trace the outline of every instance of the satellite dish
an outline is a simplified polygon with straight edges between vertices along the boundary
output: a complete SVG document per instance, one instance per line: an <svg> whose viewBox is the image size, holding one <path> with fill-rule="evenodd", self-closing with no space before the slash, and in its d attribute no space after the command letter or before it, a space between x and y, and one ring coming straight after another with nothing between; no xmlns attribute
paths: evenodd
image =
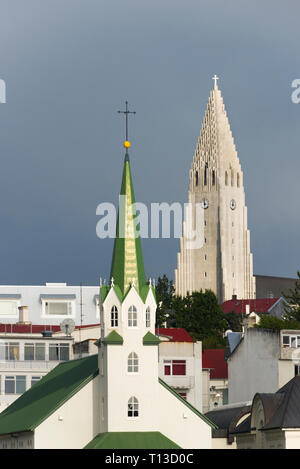
<svg viewBox="0 0 300 469"><path fill-rule="evenodd" d="M62 332L66 335L71 335L75 328L75 324L74 320L70 319L65 319L65 320L61 322L60 327Z"/></svg>

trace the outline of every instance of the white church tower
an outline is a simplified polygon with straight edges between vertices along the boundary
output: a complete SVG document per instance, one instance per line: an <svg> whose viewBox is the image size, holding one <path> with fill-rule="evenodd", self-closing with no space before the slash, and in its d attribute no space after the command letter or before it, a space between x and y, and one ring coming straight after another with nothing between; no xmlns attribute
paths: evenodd
<svg viewBox="0 0 300 469"><path fill-rule="evenodd" d="M196 204L200 204L204 217L202 231L203 241L202 246L194 246L183 236L180 242L180 252L177 259L177 269L175 273L175 284L176 294L184 296L189 292L211 289L215 292L220 302L230 299L234 295L242 299L255 298L255 278L253 274L253 266L252 255L250 251L250 232L247 226L247 211L243 181L243 174L230 127L222 96L217 84L218 77L214 76L214 88L211 91L190 172L189 191L189 201L193 208L193 214L196 214Z"/></svg>

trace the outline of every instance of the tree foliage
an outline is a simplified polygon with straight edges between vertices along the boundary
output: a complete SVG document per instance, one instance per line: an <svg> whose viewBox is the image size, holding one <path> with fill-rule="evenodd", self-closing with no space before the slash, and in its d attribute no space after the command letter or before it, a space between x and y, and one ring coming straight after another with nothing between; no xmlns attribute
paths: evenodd
<svg viewBox="0 0 300 469"><path fill-rule="evenodd" d="M159 277L157 282L156 289L157 310L156 313L156 324L159 328L165 323L168 318L172 318L173 312L172 313L173 305L173 297L175 289L172 281L168 279L166 275L163 275L163 277Z"/></svg>
<svg viewBox="0 0 300 469"><path fill-rule="evenodd" d="M300 271L297 271L298 280L296 280L295 287L294 289L289 289L289 293L285 295L284 296L286 301L288 305L288 307L286 310L285 318L290 319L292 319L300 322Z"/></svg>
<svg viewBox="0 0 300 469"><path fill-rule="evenodd" d="M258 324L254 326L254 327L267 329L272 330L293 329L297 329L296 330L300 329L300 322L294 319L277 318L277 317L269 315L266 314L261 317Z"/></svg>

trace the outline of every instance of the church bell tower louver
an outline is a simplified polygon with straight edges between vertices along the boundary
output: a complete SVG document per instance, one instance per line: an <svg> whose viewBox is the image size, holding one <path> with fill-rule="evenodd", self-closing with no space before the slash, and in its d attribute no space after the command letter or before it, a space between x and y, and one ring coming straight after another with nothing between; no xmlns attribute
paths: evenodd
<svg viewBox="0 0 300 469"><path fill-rule="evenodd" d="M253 262L250 250L250 232L247 226L247 208L245 204L245 195L243 183L243 174L230 127L222 96L217 84L218 77L214 76L214 87L211 91L190 172L189 189L189 200L195 214L195 204L200 204L203 210L204 220L204 234L202 247L190 248L187 239L183 236L180 241L180 252L177 259L177 268L175 272L175 286L176 294L183 296L190 292L210 289L214 291L220 303L229 299L234 295L242 299L255 298L255 278L253 274Z"/></svg>

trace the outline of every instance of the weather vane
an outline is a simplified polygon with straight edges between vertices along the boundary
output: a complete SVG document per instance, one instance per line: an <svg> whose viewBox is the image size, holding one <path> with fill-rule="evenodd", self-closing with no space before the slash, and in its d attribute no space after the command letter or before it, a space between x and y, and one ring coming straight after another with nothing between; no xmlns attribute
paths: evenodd
<svg viewBox="0 0 300 469"><path fill-rule="evenodd" d="M124 146L125 148L129 148L131 145L128 139L128 115L131 114L136 114L136 112L128 110L128 101L126 101L125 104L125 111L118 111L118 113L123 113L125 115L126 119L126 141L125 139Z"/></svg>

